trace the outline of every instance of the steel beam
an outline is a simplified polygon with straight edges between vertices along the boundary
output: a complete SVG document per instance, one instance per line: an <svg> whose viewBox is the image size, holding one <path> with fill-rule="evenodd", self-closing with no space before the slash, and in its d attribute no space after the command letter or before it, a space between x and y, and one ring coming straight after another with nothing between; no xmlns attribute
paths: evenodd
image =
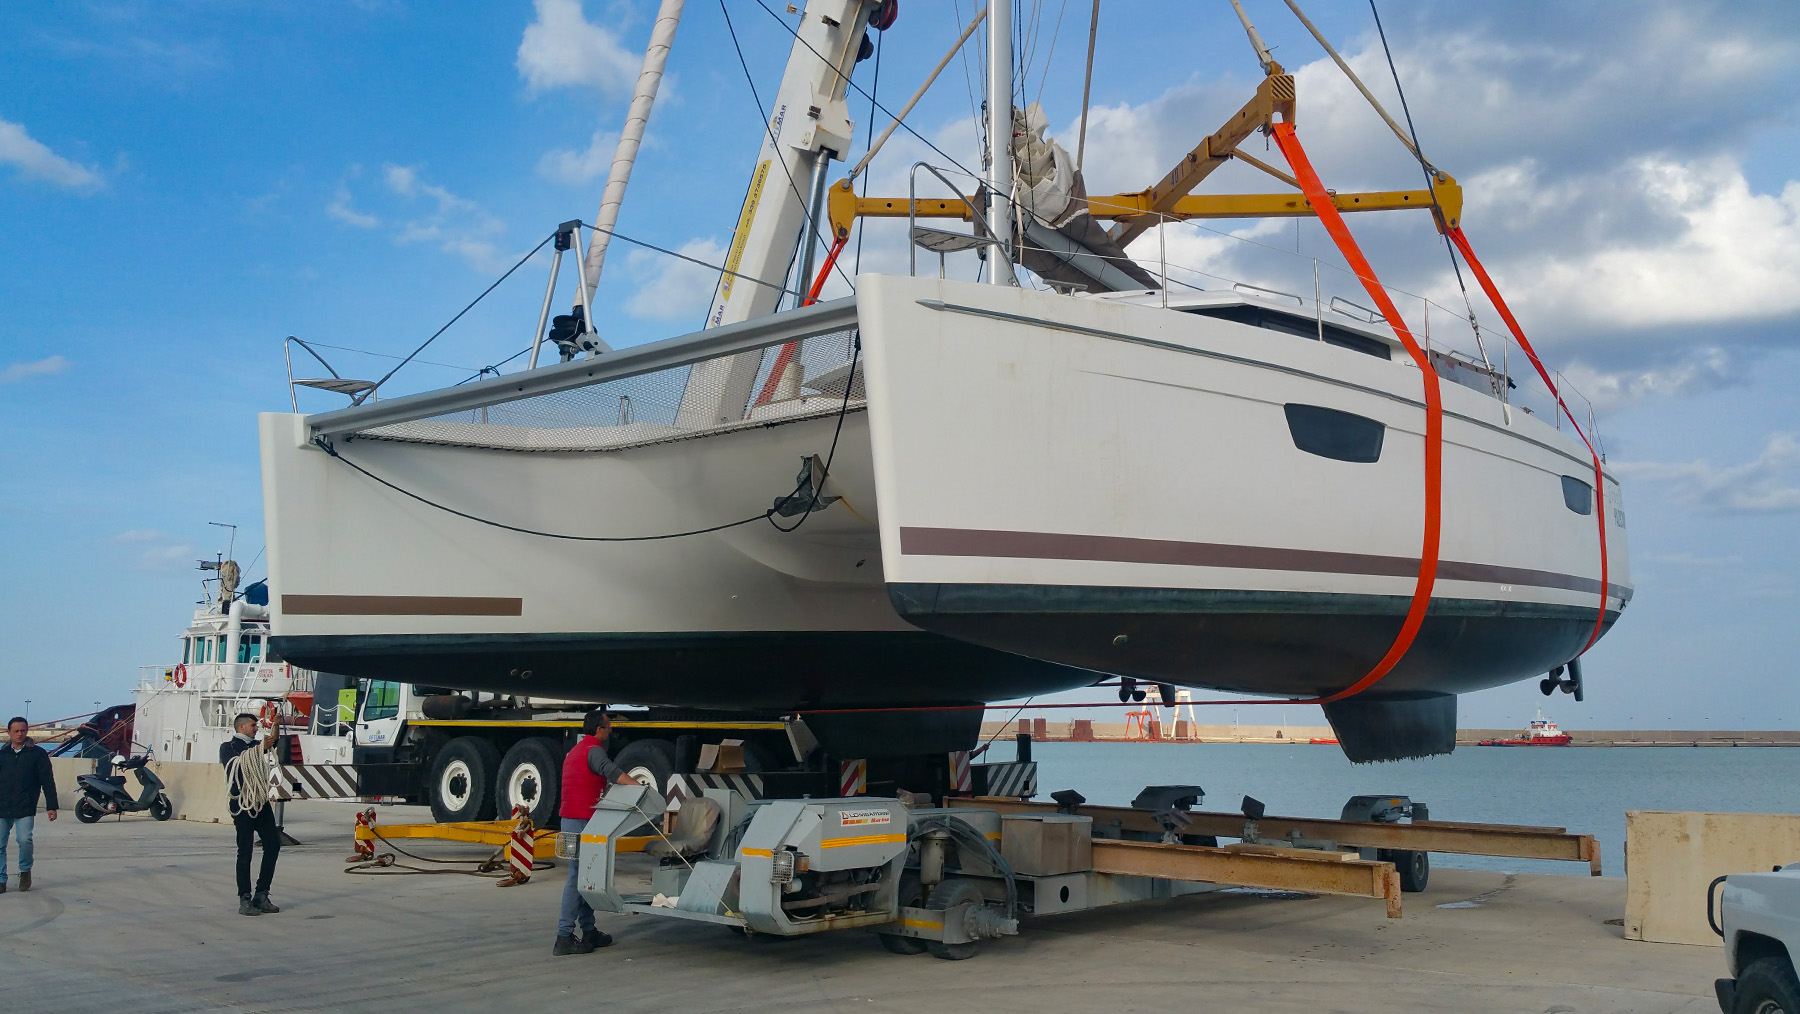
<svg viewBox="0 0 1800 1014"><path fill-rule="evenodd" d="M1600 854L1592 835L1569 834L1558 829L1496 825L1475 825L1428 821L1415 824L1368 822L1266 816L1257 822L1259 836L1265 839L1286 839L1292 831L1304 838L1325 839L1347 846L1579 862L1588 861L1592 875L1600 876ZM1164 830L1150 812L1126 807L1081 806L1075 812L1092 818L1097 826L1160 834ZM1196 811L1186 814L1190 822L1182 829L1185 834L1240 837L1246 820L1241 814ZM995 810L1002 813L1055 813L1059 808L1054 803L984 798L952 798L950 805Z"/></svg>
<svg viewBox="0 0 1800 1014"><path fill-rule="evenodd" d="M1095 839L1093 843L1093 870L1098 873L1152 877L1308 893L1384 899L1388 919L1401 917L1401 893L1398 873L1392 863L1299 854L1280 854L1191 846Z"/></svg>
<svg viewBox="0 0 1800 1014"><path fill-rule="evenodd" d="M565 391L692 364L855 327L858 320L854 295L777 314L770 314L657 342L496 378L309 416L305 419L311 436L331 436Z"/></svg>

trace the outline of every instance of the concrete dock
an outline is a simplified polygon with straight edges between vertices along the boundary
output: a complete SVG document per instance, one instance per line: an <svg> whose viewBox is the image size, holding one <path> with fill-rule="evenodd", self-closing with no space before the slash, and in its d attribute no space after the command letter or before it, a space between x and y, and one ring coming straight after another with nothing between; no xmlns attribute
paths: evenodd
<svg viewBox="0 0 1800 1014"><path fill-rule="evenodd" d="M291 804L287 829L305 844L283 852L273 895L285 911L252 919L235 914L231 826L133 817L90 825L38 819L35 889L0 895L0 1003L6 1010L167 1012L355 1010L461 1012L603 1008L610 1011L1080 1011L1300 1011L1715 1012L1710 983L1724 971L1719 948L1624 941L1625 882L1621 879L1434 870L1428 892L1405 896L1405 918L1387 920L1379 903L1339 898L1220 893L1027 922L1021 936L987 944L980 955L962 963L887 954L871 936L854 931L796 940L745 939L726 930L643 917L600 917L618 944L591 955L550 955L562 868L541 872L526 886L502 889L487 879L458 875L354 876L342 872L351 849L352 804ZM468 847L407 843L427 855L472 854ZM392 807L385 822L426 820L423 808ZM643 857L627 857L647 879Z"/></svg>

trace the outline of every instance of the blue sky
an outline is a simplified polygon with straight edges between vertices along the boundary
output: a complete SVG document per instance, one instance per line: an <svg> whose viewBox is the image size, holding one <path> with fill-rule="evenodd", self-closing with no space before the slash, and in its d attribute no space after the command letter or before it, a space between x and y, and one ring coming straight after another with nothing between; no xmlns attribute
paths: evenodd
<svg viewBox="0 0 1800 1014"><path fill-rule="evenodd" d="M655 3L564 0L467 4L17 3L0 8L0 477L0 708L50 717L124 699L140 665L163 664L200 588L193 561L225 547L209 520L239 524L237 556L248 564L262 546L254 413L286 408L282 336L390 355L405 354L563 219L592 218ZM1768 728L1800 724L1800 529L1800 171L1800 23L1789 4L1423 4L1382 11L1425 151L1470 190L1466 226L1535 340L1596 403L1610 460L1623 474L1638 595L1619 627L1590 654L1588 703L1557 697L1551 712L1568 727ZM1113 3L1102 14L1085 173L1095 194L1146 186L1247 97L1258 73L1226 4ZM718 3L691 0L619 227L626 234L715 261L728 240L761 126ZM1341 189L1415 187L1418 171L1278 2L1248 0L1259 27L1300 83L1300 131L1328 183ZM598 298L616 346L696 328L712 287L706 271L615 246ZM1314 257L1337 263L1316 225L1276 222L1170 233L1169 260L1183 269L1294 288ZM383 390L434 388L513 355L529 340L544 275L533 262ZM1025 86L1071 148L1079 103L1087 4L1022 3L1037 40ZM910 0L858 82L897 108L955 37L971 5ZM1362 217L1351 223L1390 285L1461 305L1440 244L1423 219ZM969 69L956 61L909 122L952 156L975 165ZM1389 105L1397 105L1365 5L1316 3L1310 13ZM789 36L755 0L728 0L732 21L765 104L780 77ZM1464 725L1516 725L1542 700L1531 683L1465 698ZM899 194L925 145L901 133L870 170L871 187ZM867 231L863 269L904 270L905 250L891 222ZM379 376L393 360L332 351L340 373ZM1254 173L1231 166L1207 190L1264 188ZM331 408L337 399L308 391L302 409ZM868 105L851 99L862 135Z"/></svg>

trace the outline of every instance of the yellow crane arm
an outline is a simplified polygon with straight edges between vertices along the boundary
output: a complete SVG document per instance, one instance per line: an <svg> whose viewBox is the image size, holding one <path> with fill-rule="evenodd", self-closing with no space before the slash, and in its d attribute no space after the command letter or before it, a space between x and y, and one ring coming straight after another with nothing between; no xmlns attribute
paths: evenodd
<svg viewBox="0 0 1800 1014"><path fill-rule="evenodd" d="M953 218L973 222L972 197L918 199L914 208L907 198L858 197L852 189L851 181L845 179L829 189L828 212L834 237L847 238L856 218ZM1312 217L1315 213L1303 194L1269 194L1186 195L1166 203L1162 215L1172 220ZM1435 204L1442 211L1444 228L1458 226L1463 200L1462 188L1453 178L1443 174L1430 189L1332 194L1333 205L1342 213L1414 208L1431 210ZM1157 202L1151 191L1087 198L1089 212L1095 219L1156 222L1151 212Z"/></svg>

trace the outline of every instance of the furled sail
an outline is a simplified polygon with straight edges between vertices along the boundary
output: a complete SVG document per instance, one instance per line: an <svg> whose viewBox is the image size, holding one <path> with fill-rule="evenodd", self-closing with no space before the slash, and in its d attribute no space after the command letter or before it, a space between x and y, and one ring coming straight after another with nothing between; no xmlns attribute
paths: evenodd
<svg viewBox="0 0 1800 1014"><path fill-rule="evenodd" d="M1088 213L1085 184L1070 155L1060 143L1045 137L1047 122L1040 104L1033 103L1023 110L1014 109L1012 148L1016 202L1014 246L1019 263L1059 290L1117 291L1159 288L1155 277L1138 266Z"/></svg>

